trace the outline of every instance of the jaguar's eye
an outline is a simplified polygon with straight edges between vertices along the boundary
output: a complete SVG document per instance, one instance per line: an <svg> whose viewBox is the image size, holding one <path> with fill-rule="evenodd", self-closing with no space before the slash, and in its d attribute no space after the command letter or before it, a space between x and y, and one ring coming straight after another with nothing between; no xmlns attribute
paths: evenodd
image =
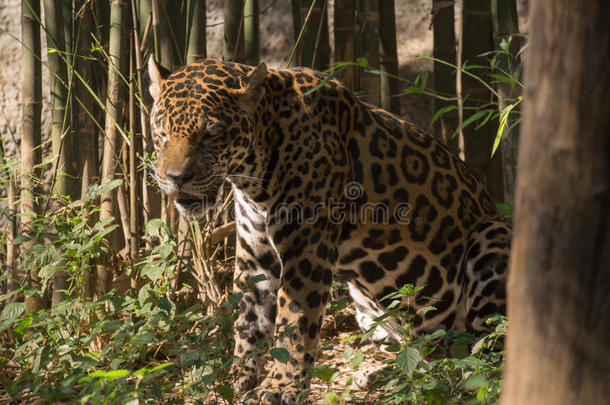
<svg viewBox="0 0 610 405"><path fill-rule="evenodd" d="M225 133L225 129L223 125L217 124L216 125L212 125L207 127L204 133L204 138L212 140L212 139L216 139L220 137Z"/></svg>

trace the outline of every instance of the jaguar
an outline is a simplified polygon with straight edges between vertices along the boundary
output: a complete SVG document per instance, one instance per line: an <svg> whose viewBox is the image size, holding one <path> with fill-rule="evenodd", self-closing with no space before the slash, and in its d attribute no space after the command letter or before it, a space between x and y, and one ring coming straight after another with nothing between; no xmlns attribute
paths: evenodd
<svg viewBox="0 0 610 405"><path fill-rule="evenodd" d="M234 198L236 233L234 288L242 296L235 326L235 355L243 361L234 365L234 387L247 404L293 404L307 385L316 356L322 323L333 280L345 281L355 302L357 322L364 330L376 325L391 301L386 298L408 284L418 287L415 297L404 298L404 308L411 313L414 335L442 325L478 333L488 328L485 321L490 315L505 312L505 281L511 234L488 192L462 160L424 130L388 112L362 102L339 81L307 68L277 70L209 59L195 62L170 73L151 58L148 65L153 103L150 116L151 132L157 154L156 179L162 191L172 197L180 214L199 221L213 205L224 184L230 185ZM388 319L375 328L374 339L400 339L398 324ZM289 356L274 356L265 373L264 342Z"/></svg>

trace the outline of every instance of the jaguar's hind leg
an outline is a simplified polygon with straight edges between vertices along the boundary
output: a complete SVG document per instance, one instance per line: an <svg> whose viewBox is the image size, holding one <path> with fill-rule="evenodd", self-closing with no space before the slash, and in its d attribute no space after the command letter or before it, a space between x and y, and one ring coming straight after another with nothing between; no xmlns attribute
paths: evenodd
<svg viewBox="0 0 610 405"><path fill-rule="evenodd" d="M506 223L489 221L478 225L470 236L462 264L465 277L460 299L466 314L466 328L472 332L480 332L489 331L490 327L485 322L492 314L506 314L506 278L512 231Z"/></svg>

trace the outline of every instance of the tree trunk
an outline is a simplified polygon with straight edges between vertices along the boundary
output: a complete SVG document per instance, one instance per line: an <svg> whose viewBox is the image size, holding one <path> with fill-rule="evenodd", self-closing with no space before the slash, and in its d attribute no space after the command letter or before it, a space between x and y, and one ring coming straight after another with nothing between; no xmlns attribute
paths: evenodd
<svg viewBox="0 0 610 405"><path fill-rule="evenodd" d="M497 120L491 120L478 129L474 129L483 119L479 120L463 129L465 152L466 160L470 167L484 183L491 194L497 202L504 202L504 190L501 149L497 151L492 158L491 155L493 144L497 130ZM488 62L481 54L494 50L491 19L491 9L489 0L464 0L462 12L462 62L471 65L487 66ZM462 74L462 96L465 100L463 116L464 121L482 108L488 107L493 100L491 92L481 83L473 78ZM486 70L474 69L469 71L489 83Z"/></svg>
<svg viewBox="0 0 610 405"><path fill-rule="evenodd" d="M379 1L379 17L383 24L380 24L379 35L380 69L382 73L380 78L381 82L381 107L396 114L400 115L400 98L396 96L399 94L400 86L400 82L397 77L398 75L398 63L396 37L395 16L395 4L394 0Z"/></svg>
<svg viewBox="0 0 610 405"><path fill-rule="evenodd" d="M244 0L224 0L224 34L223 57L225 61L245 62L244 43L243 10L244 12Z"/></svg>
<svg viewBox="0 0 610 405"><path fill-rule="evenodd" d="M500 54L498 61L499 68L512 76L516 76L521 67L521 60L518 54L522 46L522 37L516 36L519 32L517 9L515 0L492 0L491 4L492 8L494 40L496 49L499 50L503 41L511 41L508 50L508 54ZM512 126L519 117L520 105L517 105L512 111L501 141L501 148L503 157L504 187L505 200L509 202L514 201L514 197L520 125L516 124L509 132L508 128ZM495 85L500 96L499 103L500 112L510 104L514 103L521 94L521 86L500 81ZM497 72L501 75L506 73Z"/></svg>
<svg viewBox="0 0 610 405"><path fill-rule="evenodd" d="M359 31L360 35L359 40L359 45L360 49L359 56L366 58L369 68L378 69L380 57L379 48L379 2L376 0L359 0ZM360 90L364 92L362 99L371 104L378 106L380 105L380 79L378 74L374 74L363 70L360 75Z"/></svg>
<svg viewBox="0 0 610 405"><path fill-rule="evenodd" d="M185 63L186 50L185 46L186 36L186 16L183 12L182 1L172 0L162 0L161 3L162 16L165 21L168 33L169 45L172 51L174 67L183 66Z"/></svg>
<svg viewBox="0 0 610 405"><path fill-rule="evenodd" d="M526 89L516 197L515 232L508 289L508 316L510 321L507 345L507 355L501 402L508 405L530 404L545 405L598 404L610 397L610 269L610 100L607 95L610 82L608 63L610 59L610 9L606 0L573 1L569 0L540 0L531 3L529 56L526 61Z"/></svg>
<svg viewBox="0 0 610 405"><path fill-rule="evenodd" d="M432 18L433 22L433 57L457 66L455 31L454 8L454 2L445 0L433 0ZM457 100L450 100L435 98L434 103L435 111L452 106L457 108L441 115L434 125L434 133L435 137L445 143L454 153L459 154L459 136L452 136L458 126ZM435 92L445 98L456 98L456 68L434 61L434 82Z"/></svg>
<svg viewBox="0 0 610 405"><path fill-rule="evenodd" d="M107 184L114 179L116 159L118 152L118 129L116 124L121 121L120 117L123 106L123 101L121 97L121 80L120 73L123 50L123 21L127 3L122 0L114 0L111 5L111 18L109 41L109 59L107 89L105 131L102 167L102 184ZM108 251L97 268L97 279L96 292L101 295L108 291L112 280L112 269L108 267ZM103 193L100 214L100 222L115 216L116 189ZM103 244L107 247L110 243L110 238L117 232L113 232L104 239Z"/></svg>
<svg viewBox="0 0 610 405"><path fill-rule="evenodd" d="M247 64L257 66L260 60L259 33L259 7L258 0L245 0L244 19L244 32L245 54L245 59Z"/></svg>
<svg viewBox="0 0 610 405"><path fill-rule="evenodd" d="M22 101L21 165L22 178L21 183L21 212L38 212L37 198L40 192L39 183L41 176L41 100L42 96L41 61L40 25L37 20L40 16L40 3L36 1L22 0L21 6L22 18L22 70L23 74ZM26 284L29 288L37 289L41 288L36 269L27 269ZM40 295L26 296L26 309L36 311L42 308L42 300ZM22 215L21 220L22 231L27 231L34 217L30 215ZM29 244L25 243L23 248L27 249Z"/></svg>
<svg viewBox="0 0 610 405"><path fill-rule="evenodd" d="M206 0L190 0L189 3L188 34L187 63L191 63L202 59L206 57Z"/></svg>
<svg viewBox="0 0 610 405"><path fill-rule="evenodd" d="M5 247L6 259L5 265L9 276L6 285L6 293L9 294L15 291L19 288L17 268L15 261L17 248L14 244L14 240L17 235L17 213L15 209L16 191L15 170L7 169L15 164L14 160L8 162L6 158L4 143L4 139L0 135L0 183L6 185L6 204L5 213L8 223L8 230L6 233ZM14 302L16 296L14 296L7 302Z"/></svg>
<svg viewBox="0 0 610 405"><path fill-rule="evenodd" d="M87 189L89 184L97 182L99 170L98 163L98 138L94 119L100 115L100 108L85 84L90 85L95 83L94 67L91 60L90 34L92 29L92 10L90 5L83 10L83 14L75 23L76 30L75 71L79 73L83 80L77 79L74 82L72 109L73 110L75 137L78 141L73 145L78 147L78 154L74 154L78 159L78 172L81 179L80 190L80 199L87 200ZM82 290L82 295L87 298L93 298L95 285L95 272L90 269L86 269ZM97 214L94 212L87 215L89 225L93 226L97 220ZM85 0L78 3L80 10Z"/></svg>
<svg viewBox="0 0 610 405"><path fill-rule="evenodd" d="M148 17L144 16L152 13L150 0L141 0L140 5L140 15L137 19L133 15L136 72L137 80L139 90L143 88L142 71L143 67L142 62L142 48L145 43L146 38L136 34L140 33L147 35L146 29L142 27L142 24L148 24ZM140 188L141 192L142 212L142 223L145 227L151 217L157 219L160 215L160 211L161 199L159 194L148 187L148 170L145 165L142 169L141 183ZM152 153L153 148L149 128L149 121L143 105L139 102L139 113L141 133L140 146L140 150L148 154ZM202 45L205 53L205 42L193 40L193 49L195 49ZM149 251L152 247L150 238L146 238L146 247ZM205 7L205 0L193 0L202 3ZM202 22L205 22L205 13L202 18ZM197 16L198 12L193 12L192 15ZM189 46L191 46L191 39L189 39ZM152 24L152 14L151 16L151 26ZM205 34L203 38L205 41Z"/></svg>
<svg viewBox="0 0 610 405"><path fill-rule="evenodd" d="M48 61L51 102L51 130L52 152L54 161L54 192L61 196L70 196L72 200L78 199L74 180L77 174L73 166L72 143L71 129L69 123L67 105L68 67L65 62L66 55L65 28L64 17L62 7L64 1L44 0L45 21L47 38ZM64 266L60 264L53 281L52 305L54 306L65 299L65 291L68 285L66 273L60 268Z"/></svg>
<svg viewBox="0 0 610 405"><path fill-rule="evenodd" d="M138 257L140 230L140 219L138 207L142 206L139 187L140 182L136 158L137 154L142 154L139 146L141 138L136 135L136 108L135 89L136 85L135 64L135 58L133 45L130 50L129 81L129 117L130 135L129 158L129 196L130 207L129 211L130 221L130 256L132 261L132 265L137 261Z"/></svg>
<svg viewBox="0 0 610 405"><path fill-rule="evenodd" d="M334 48L335 56L334 58L335 62L356 62L356 0L335 0L334 5L334 36L335 44ZM358 90L357 79L357 69L353 66L350 66L337 76L347 87L353 91Z"/></svg>

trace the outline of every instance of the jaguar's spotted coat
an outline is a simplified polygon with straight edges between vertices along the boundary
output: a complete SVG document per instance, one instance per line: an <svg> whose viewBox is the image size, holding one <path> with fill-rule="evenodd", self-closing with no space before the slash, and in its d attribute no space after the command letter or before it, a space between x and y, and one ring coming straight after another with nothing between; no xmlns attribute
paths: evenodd
<svg viewBox="0 0 610 405"><path fill-rule="evenodd" d="M254 356L247 360L235 385L240 392L250 391L246 403L293 403L315 359L323 316L333 278L347 281L357 306L359 324L367 328L384 310L380 299L408 283L424 287L409 307L414 314L415 333L439 324L480 332L488 315L505 312L505 274L511 231L502 221L488 193L460 159L426 133L394 115L360 102L340 83L310 69L268 70L264 64L256 68L209 59L169 73L152 61L149 66L154 104L151 114L152 135L158 155L157 178L163 191L175 197L176 205L183 214L198 217L202 215L207 201L214 201L223 181L232 184L236 203L237 241L235 288L239 291L253 275L265 275L265 280L244 291L236 327L235 355L242 357L252 353L259 342L274 337L275 346L288 349L291 357L287 364L276 360L265 378L259 382L263 368L263 356ZM390 321L375 333L377 338L396 335L395 326ZM432 304L437 310L417 315L418 309Z"/></svg>

